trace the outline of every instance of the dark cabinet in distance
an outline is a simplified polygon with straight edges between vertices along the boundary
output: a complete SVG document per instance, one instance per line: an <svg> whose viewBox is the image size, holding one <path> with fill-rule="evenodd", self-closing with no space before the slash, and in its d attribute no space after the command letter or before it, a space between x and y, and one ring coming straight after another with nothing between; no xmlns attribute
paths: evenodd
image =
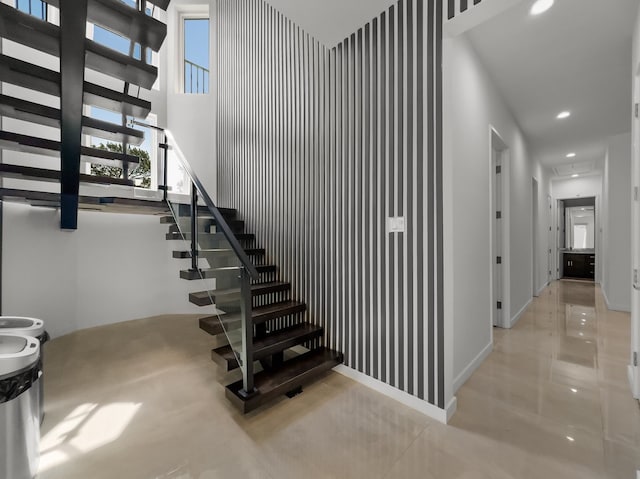
<svg viewBox="0 0 640 479"><path fill-rule="evenodd" d="M565 253L563 257L564 278L595 279L595 255L587 254Z"/></svg>

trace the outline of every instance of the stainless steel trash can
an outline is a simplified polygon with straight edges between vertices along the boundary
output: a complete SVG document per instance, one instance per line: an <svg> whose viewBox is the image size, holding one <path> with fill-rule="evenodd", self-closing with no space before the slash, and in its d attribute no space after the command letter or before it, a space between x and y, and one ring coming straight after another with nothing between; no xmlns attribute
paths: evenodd
<svg viewBox="0 0 640 479"><path fill-rule="evenodd" d="M40 375L40 342L35 338L23 335L0 333L0 477L15 479L32 479L37 473L39 462L40 423L38 399L38 388L34 386Z"/></svg>
<svg viewBox="0 0 640 479"><path fill-rule="evenodd" d="M48 341L49 336L45 329L44 321L36 318L12 316L0 316L0 334L8 333L9 334L19 334L34 337L40 341L40 369L44 372L44 352L42 346ZM44 377L42 376L38 381L37 387L39 396L39 407L40 423L44 418Z"/></svg>

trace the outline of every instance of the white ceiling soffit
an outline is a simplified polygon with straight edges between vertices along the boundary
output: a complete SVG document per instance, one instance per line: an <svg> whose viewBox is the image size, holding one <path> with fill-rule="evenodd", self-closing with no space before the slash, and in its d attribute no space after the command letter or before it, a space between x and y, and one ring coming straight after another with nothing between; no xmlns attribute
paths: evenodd
<svg viewBox="0 0 640 479"><path fill-rule="evenodd" d="M528 14L533 1L525 1L468 32L473 45L523 130L536 157L546 166L583 161L596 161L599 166L607 148L606 137L630 131L632 72L631 60L633 28L638 8L638 0L561 0L545 13L534 17ZM561 122L555 118L558 113L569 109L573 116ZM575 151L576 157L567 160L566 155Z"/></svg>
<svg viewBox="0 0 640 479"><path fill-rule="evenodd" d="M554 173L558 176L570 176L575 174L584 175L594 172L595 168L595 162L585 162L583 163L565 164L554 166L553 169Z"/></svg>
<svg viewBox="0 0 640 479"><path fill-rule="evenodd" d="M395 4L398 0L267 0L267 2L306 32L325 45L329 47L335 46L391 6Z"/></svg>

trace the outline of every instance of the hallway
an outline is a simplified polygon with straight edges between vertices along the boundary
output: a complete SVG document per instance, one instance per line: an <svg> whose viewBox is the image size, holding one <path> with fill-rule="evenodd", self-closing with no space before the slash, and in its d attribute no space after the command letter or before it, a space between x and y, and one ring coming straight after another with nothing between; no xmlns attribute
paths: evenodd
<svg viewBox="0 0 640 479"><path fill-rule="evenodd" d="M450 425L443 425L333 371L292 400L282 397L273 406L242 416L225 400L222 386L215 380L225 378L209 358L210 338L196 328L196 319L189 316L163 316L84 330L50 341L46 353L46 415L43 429L41 479L143 479L211 479L223 477L269 478L508 479L635 479L635 471L640 468L640 407L631 399L625 375L629 343L629 315L606 311L600 289L589 283L555 282L536 299L513 330L495 330L495 350L458 393L458 410Z"/></svg>
<svg viewBox="0 0 640 479"><path fill-rule="evenodd" d="M458 393L458 412L452 422L460 441L475 441L475 446L464 448L470 461L484 462L490 477L494 477L490 461L513 477L588 477L635 478L636 469L640 470L640 407L631 397L626 373L629 355L630 315L607 310L599 287L587 282L560 281L552 283L531 305L513 330L494 329L494 351ZM486 439L480 443L478 435Z"/></svg>

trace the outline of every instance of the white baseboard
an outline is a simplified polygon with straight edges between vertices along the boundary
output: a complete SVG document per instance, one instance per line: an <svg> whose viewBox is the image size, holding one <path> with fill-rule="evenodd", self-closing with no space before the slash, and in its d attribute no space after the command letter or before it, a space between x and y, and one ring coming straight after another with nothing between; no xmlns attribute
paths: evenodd
<svg viewBox="0 0 640 479"><path fill-rule="evenodd" d="M419 412L444 424L453 416L457 407L457 401L455 397L449 402L446 409L442 409L385 383L344 365L337 365L333 370L363 385L397 401Z"/></svg>
<svg viewBox="0 0 640 479"><path fill-rule="evenodd" d="M475 371L482 363L489 356L493 349L493 342L491 342L486 346L482 350L464 369L455 379L453 385L453 390L454 394L458 391L463 384L468 380Z"/></svg>
<svg viewBox="0 0 640 479"><path fill-rule="evenodd" d="M637 385L635 379L635 374L634 368L632 365L628 365L628 379L632 393L632 394L634 398L640 400L640 385Z"/></svg>
<svg viewBox="0 0 640 479"><path fill-rule="evenodd" d="M600 288L603 295L607 309L611 311L627 312L631 312L631 309L629 305L624 305L610 302L608 297L604 288Z"/></svg>
<svg viewBox="0 0 640 479"><path fill-rule="evenodd" d="M547 282L537 291L536 296L537 297L539 297L542 292L550 285L550 282Z"/></svg>
<svg viewBox="0 0 640 479"><path fill-rule="evenodd" d="M517 312L515 316L511 318L510 324L510 328L513 328L518 321L519 321L526 310L532 302L533 298L530 298L524 306Z"/></svg>

